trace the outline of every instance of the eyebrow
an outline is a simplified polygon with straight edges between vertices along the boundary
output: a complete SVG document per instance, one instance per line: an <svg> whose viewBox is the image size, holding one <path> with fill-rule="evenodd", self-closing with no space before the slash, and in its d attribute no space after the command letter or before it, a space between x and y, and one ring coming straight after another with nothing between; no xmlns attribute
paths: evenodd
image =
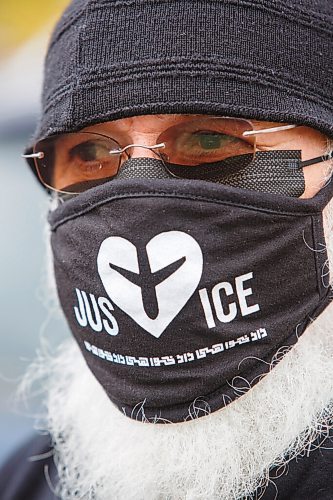
<svg viewBox="0 0 333 500"><path fill-rule="evenodd" d="M169 113L163 113L165 114L160 114L152 115L158 119L163 120L164 120L166 116L171 117L175 118L173 119L181 118L187 116L189 116L189 114L183 114L173 113L167 114ZM192 115L195 116L197 115Z"/></svg>

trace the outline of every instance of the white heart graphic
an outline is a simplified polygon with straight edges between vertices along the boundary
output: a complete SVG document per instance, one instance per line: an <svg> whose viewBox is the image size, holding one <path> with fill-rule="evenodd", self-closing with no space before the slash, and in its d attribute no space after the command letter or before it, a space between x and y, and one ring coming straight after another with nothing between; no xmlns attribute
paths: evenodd
<svg viewBox="0 0 333 500"><path fill-rule="evenodd" d="M111 267L113 265L140 275L138 256L136 247L127 239L120 237L108 237L101 244L97 259L98 272L104 287L111 301L115 304L145 330L156 338L160 337L170 323L182 309L196 290L202 274L203 264L203 256L200 246L192 236L179 231L171 231L158 234L150 240L146 247L151 272L154 273L185 257L183 264L174 272L155 287L158 310L157 318L153 319L148 316L144 308L141 288L126 278L119 272Z"/></svg>

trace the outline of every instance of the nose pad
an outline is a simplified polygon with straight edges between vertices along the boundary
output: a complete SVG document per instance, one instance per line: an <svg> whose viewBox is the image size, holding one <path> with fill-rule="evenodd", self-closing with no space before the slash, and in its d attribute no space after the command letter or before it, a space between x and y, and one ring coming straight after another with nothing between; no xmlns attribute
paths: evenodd
<svg viewBox="0 0 333 500"><path fill-rule="evenodd" d="M135 179L139 178L148 179L165 179L174 178L167 170L164 165L162 161L156 158L144 157L138 158L131 158L126 160L120 168L118 173L116 177L118 179Z"/></svg>

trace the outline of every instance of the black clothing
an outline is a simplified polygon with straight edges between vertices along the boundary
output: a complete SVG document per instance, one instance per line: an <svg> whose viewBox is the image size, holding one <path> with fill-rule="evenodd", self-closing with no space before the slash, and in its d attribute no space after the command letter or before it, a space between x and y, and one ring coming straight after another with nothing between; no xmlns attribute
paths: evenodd
<svg viewBox="0 0 333 500"><path fill-rule="evenodd" d="M49 477L51 484L55 485L57 481L56 469L51 455L52 451L49 436L45 435L39 435L33 437L16 451L0 470L0 500L55 500L57 497L53 494L46 478ZM45 453L45 457L38 460L31 460L31 457L41 456Z"/></svg>
<svg viewBox="0 0 333 500"><path fill-rule="evenodd" d="M53 459L50 455L51 448L49 438L45 436L36 436L18 450L0 471L0 500L53 500L57 498L51 490L48 482L55 486L57 476ZM269 485L261 499L266 500L333 500L333 430L330 437L323 442L321 448L310 453L308 457L301 457L290 462L287 472L277 479L273 479L282 471L272 471L271 477L273 482ZM29 457L47 453L46 457L36 461L29 461Z"/></svg>
<svg viewBox="0 0 333 500"><path fill-rule="evenodd" d="M201 0L184 1L180 0L115 0L111 1L91 0L73 0L64 13L51 37L45 68L41 119L34 139L59 133L77 130L91 124L130 116L161 113L204 113L249 117L254 119L305 124L321 130L329 135L333 135L333 83L331 66L333 14L331 0L241 0L237 1Z"/></svg>

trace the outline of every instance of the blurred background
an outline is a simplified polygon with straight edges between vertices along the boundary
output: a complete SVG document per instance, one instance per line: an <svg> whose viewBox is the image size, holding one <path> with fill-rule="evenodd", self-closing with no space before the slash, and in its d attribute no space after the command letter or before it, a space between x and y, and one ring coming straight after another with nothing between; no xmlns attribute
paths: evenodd
<svg viewBox="0 0 333 500"><path fill-rule="evenodd" d="M50 318L43 290L45 278L45 257L44 232L47 207L47 196L34 180L25 162L20 156L34 130L38 114L42 76L43 60L52 27L68 2L63 0L17 0L13 2L0 2L0 231L0 336L1 340L0 359L0 466L14 449L33 433L34 420L27 415L34 412L34 402L30 403L28 410L14 403L14 395L19 380L28 366L35 357L41 335L51 336L56 344L68 333L61 315Z"/></svg>

